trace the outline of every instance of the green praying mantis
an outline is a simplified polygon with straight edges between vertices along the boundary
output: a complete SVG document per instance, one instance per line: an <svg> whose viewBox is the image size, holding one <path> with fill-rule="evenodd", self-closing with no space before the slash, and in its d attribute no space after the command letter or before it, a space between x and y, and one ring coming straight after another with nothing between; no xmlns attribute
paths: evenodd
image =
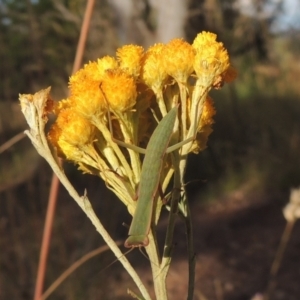
<svg viewBox="0 0 300 300"><path fill-rule="evenodd" d="M137 205L129 231L129 236L123 245L128 248L139 247L143 246L145 247L149 244L149 240L148 236L150 229L153 211L153 207L154 199L157 193L160 181L160 175L162 168L164 155L182 147L185 144L191 141L194 137L187 138L187 139L169 147L168 146L173 133L173 130L178 112L178 105L175 105L163 118L158 124L150 138L146 149L141 148L115 139L113 138L114 141L121 146L129 148L145 155L142 166L141 175L137 195L138 200ZM110 129L111 127L111 121L109 117Z"/></svg>

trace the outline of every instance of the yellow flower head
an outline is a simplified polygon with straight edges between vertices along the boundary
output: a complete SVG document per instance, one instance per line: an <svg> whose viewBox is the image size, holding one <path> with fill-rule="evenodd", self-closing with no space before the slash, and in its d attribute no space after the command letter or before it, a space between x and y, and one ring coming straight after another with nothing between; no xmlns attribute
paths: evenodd
<svg viewBox="0 0 300 300"><path fill-rule="evenodd" d="M102 77L104 76L106 71L110 69L115 69L119 67L118 61L114 58L110 56L105 56L102 58L97 60L97 64L99 76Z"/></svg>
<svg viewBox="0 0 300 300"><path fill-rule="evenodd" d="M136 102L137 94L136 84L134 78L120 69L114 70L107 70L104 78L101 84L101 88L109 105L113 110L123 112L129 109L134 106Z"/></svg>
<svg viewBox="0 0 300 300"><path fill-rule="evenodd" d="M164 67L164 55L165 45L160 43L156 44L148 49L143 58L142 63L141 78L144 83L152 89L155 93L161 89L164 83L168 76L167 72Z"/></svg>
<svg viewBox="0 0 300 300"><path fill-rule="evenodd" d="M50 88L33 95L20 95L21 108L31 129L28 134L37 148L41 147L46 150L45 159L49 149L44 144L44 135L40 133L45 129L47 114L50 110L57 114L57 119L50 129L47 140L57 149L58 154L78 165L81 170L102 177L106 184L122 201L133 215L136 205L132 199L137 185L141 180L143 160L137 152L128 147L122 147L112 139L112 135L126 143L130 143L146 148L159 120L169 123L175 133L174 141L188 141L180 146L180 154L172 157L168 154L160 163L162 167L158 176L163 189L168 186L174 172L178 170L179 180L184 170L187 156L190 151L196 152L205 149L209 135L212 131L213 118L215 111L212 100L207 96L210 90L234 79L236 75L235 70L230 67L228 54L222 43L216 41L216 34L202 31L191 45L181 39L175 39L166 44L156 44L145 52L142 47L134 45L123 46L117 50L116 57L106 56L88 64L69 78L70 96L52 107L52 102L49 96ZM179 105L176 118L172 124L171 114L168 119L163 119L173 107ZM163 204L159 200L152 217L157 221ZM105 115L109 108L112 113L112 131L108 123L110 114ZM196 133L196 138L190 139Z"/></svg>
<svg viewBox="0 0 300 300"><path fill-rule="evenodd" d="M120 66L120 68L131 75L135 78L138 78L140 74L141 64L141 60L143 56L144 52L144 51L143 47L135 45L125 45L117 50L117 55L116 53Z"/></svg>
<svg viewBox="0 0 300 300"><path fill-rule="evenodd" d="M80 146L92 143L94 139L95 133L95 127L86 119L77 114L74 110L70 109L66 109L61 111L57 118L56 123L59 129L60 129L60 133L59 140L62 139L68 143L76 146Z"/></svg>
<svg viewBox="0 0 300 300"><path fill-rule="evenodd" d="M65 109L60 112L56 121L52 126L48 134L48 139L51 143L58 151L58 155L64 155L67 159L75 161L80 161L83 155L83 153L79 150L86 145L93 143L95 134L95 127L89 122L85 119L81 117L77 114L71 109Z"/></svg>
<svg viewBox="0 0 300 300"><path fill-rule="evenodd" d="M201 52L205 46L209 46L216 43L217 35L213 33L204 31L200 33L199 33L194 40L192 45L195 49L197 52ZM221 42L220 44L222 44Z"/></svg>
<svg viewBox="0 0 300 300"><path fill-rule="evenodd" d="M214 123L213 116L214 116L216 112L214 107L212 98L208 96L205 101L204 104L202 113L199 124L198 125L197 131L198 131L196 140L194 142L190 150L190 152L198 153L206 148L209 135L210 135L213 130L211 125Z"/></svg>
<svg viewBox="0 0 300 300"><path fill-rule="evenodd" d="M72 101L75 110L82 115L88 118L96 116L101 116L106 110L106 105L105 100L101 92L99 87L101 82L102 77L98 70L98 64L95 62L91 62L85 65L83 69L81 69L71 76L70 81L70 88L71 92L70 101Z"/></svg>
<svg viewBox="0 0 300 300"><path fill-rule="evenodd" d="M64 157L68 160L76 162L78 165L83 158L83 152L76 146L70 144L63 139L59 139L58 142L59 146L58 150L59 148L58 155L60 151L61 153L62 151L63 157Z"/></svg>
<svg viewBox="0 0 300 300"><path fill-rule="evenodd" d="M57 151L58 152L58 156L62 156L63 152L58 144L58 141L61 135L61 128L56 124L58 123L54 123L51 127L51 128L47 136L48 139L53 146Z"/></svg>
<svg viewBox="0 0 300 300"><path fill-rule="evenodd" d="M194 69L197 75L197 77L202 79L204 84L208 86L213 85L217 85L220 80L220 75L224 75L229 67L229 58L227 50L224 47L222 43L216 41L216 35L212 33L208 32L203 32L198 34L192 45L196 52L194 63Z"/></svg>
<svg viewBox="0 0 300 300"><path fill-rule="evenodd" d="M213 117L216 113L213 102L212 98L208 96L205 102L204 103L202 114L201 116L199 125L198 130L202 131L201 130L204 126L211 125L214 123Z"/></svg>
<svg viewBox="0 0 300 300"><path fill-rule="evenodd" d="M186 82L188 78L192 73L194 71L193 66L194 59L195 55L195 51L191 45L181 39L173 39L166 45L165 50L164 60L165 68L168 74L173 77L176 81L181 82Z"/></svg>
<svg viewBox="0 0 300 300"><path fill-rule="evenodd" d="M65 109L70 108L72 105L72 100L71 102L70 98L65 98L67 99L63 99L55 103L54 108L53 106L53 111L55 115L58 115L60 112L61 111Z"/></svg>

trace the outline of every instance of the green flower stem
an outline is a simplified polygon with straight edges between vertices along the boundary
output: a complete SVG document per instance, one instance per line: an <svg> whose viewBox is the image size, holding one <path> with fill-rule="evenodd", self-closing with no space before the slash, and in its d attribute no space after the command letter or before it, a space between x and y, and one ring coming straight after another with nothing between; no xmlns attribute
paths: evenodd
<svg viewBox="0 0 300 300"><path fill-rule="evenodd" d="M187 242L188 260L189 264L188 268L189 272L188 287L188 295L187 300L192 300L194 295L195 277L196 258L195 254L194 245L194 239L192 221L190 211L189 204L185 196L187 194L185 193L183 197L183 204L186 208L186 216L184 216L185 228L186 228Z"/></svg>
<svg viewBox="0 0 300 300"><path fill-rule="evenodd" d="M97 127L102 134L105 139L109 144L114 151L120 161L126 172L126 174L129 180L133 187L135 185L133 173L130 166L127 161L119 147L112 139L112 136L110 131L109 130L102 122L95 118L96 119L92 120L94 125Z"/></svg>
<svg viewBox="0 0 300 300"><path fill-rule="evenodd" d="M193 232L192 221L189 206L189 204L187 200L186 193L185 191L182 191L182 202L181 204L183 217L184 219L187 237L187 245L189 269L188 290L188 295L187 299L192 300L194 295L195 273L195 269L196 265L194 245ZM180 181L183 183L186 166L186 161L182 160L181 160L179 164L179 171Z"/></svg>
<svg viewBox="0 0 300 300"><path fill-rule="evenodd" d="M134 137L134 134L133 134L136 130L133 125L132 114L130 111L125 114L114 112L114 113L117 117L120 127L122 133L124 137L124 143L133 143L137 144L137 142ZM126 148L128 152L130 157L131 166L132 172L133 170L134 179L139 178L140 178L141 168L141 162L139 153L129 148L123 147ZM111 132L112 138L113 136L113 132Z"/></svg>
<svg viewBox="0 0 300 300"><path fill-rule="evenodd" d="M157 102L160 110L163 117L166 115L167 115L167 111L165 103L163 94L162 89L158 89L160 90L155 91Z"/></svg>
<svg viewBox="0 0 300 300"><path fill-rule="evenodd" d="M190 111L191 125L189 129L188 136L188 137L193 136L194 136L197 130L197 127L199 123L203 110L204 104L210 88L205 87L201 85L201 80L198 79L195 85L195 86L192 97L191 107ZM184 146L183 149L182 153L188 153L188 151L184 151ZM188 145L185 145L185 148L188 148Z"/></svg>
<svg viewBox="0 0 300 300"><path fill-rule="evenodd" d="M157 242L155 237L152 233L152 231L151 230L148 236L149 238L149 245L145 248L147 253L148 254L151 266L152 274L156 299L162 300L166 300L168 299L166 286L166 273L162 270L160 261L160 257Z"/></svg>
<svg viewBox="0 0 300 300"><path fill-rule="evenodd" d="M181 117L182 131L182 135L181 140L187 139L186 138L186 134L187 134L186 130L187 122L187 89L186 84L180 83L178 83L180 92L181 105L182 113Z"/></svg>

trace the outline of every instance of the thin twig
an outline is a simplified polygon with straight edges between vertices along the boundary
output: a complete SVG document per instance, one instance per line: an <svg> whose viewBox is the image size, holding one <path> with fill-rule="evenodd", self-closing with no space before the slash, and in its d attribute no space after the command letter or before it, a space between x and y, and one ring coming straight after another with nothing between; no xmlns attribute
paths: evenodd
<svg viewBox="0 0 300 300"><path fill-rule="evenodd" d="M270 275L270 276L274 278L277 274L282 261L283 256L287 245L291 235L295 222L291 221L289 222L287 222L283 233L281 239L279 247L278 247L276 255L271 268Z"/></svg>
<svg viewBox="0 0 300 300"><path fill-rule="evenodd" d="M49 198L44 229L42 241L38 268L37 275L35 290L34 299L36 300L40 300L42 293L46 271L47 259L49 251L50 245L51 236L55 211L57 195L59 186L59 182L56 176L53 176L52 179Z"/></svg>
<svg viewBox="0 0 300 300"><path fill-rule="evenodd" d="M58 277L50 286L44 293L41 298L41 300L44 300L48 298L66 278L70 276L74 271L87 261L92 258L110 249L107 244L102 246L86 254L75 262ZM120 241L116 241L116 244L119 245L123 242Z"/></svg>
<svg viewBox="0 0 300 300"><path fill-rule="evenodd" d="M141 298L132 291L129 289L127 289L127 294L129 295L134 299L143 300L145 300Z"/></svg>
<svg viewBox="0 0 300 300"><path fill-rule="evenodd" d="M34 296L34 300L40 300L42 295L43 288L45 275L46 271L46 265L49 249L52 227L55 209L58 195L59 181L55 174L53 174L50 190L50 196L49 194L47 213L40 254L39 266L38 267L36 283ZM73 66L73 73L77 71L80 67L82 60L86 39L93 9L95 0L88 0L82 26L79 40L76 52L75 60Z"/></svg>
<svg viewBox="0 0 300 300"><path fill-rule="evenodd" d="M82 25L79 39L76 52L72 73L75 73L80 67L82 63L82 60L85 47L90 23L94 6L95 0L88 0Z"/></svg>
<svg viewBox="0 0 300 300"><path fill-rule="evenodd" d="M264 296L264 300L266 300L270 299L271 294L273 291L276 285L276 283L275 279L278 273L287 245L289 240L291 236L292 231L294 227L295 222L293 221L288 221L286 224L284 231L281 237L280 243L277 249L277 251L273 262L271 268L270 273L270 277L268 285L267 290Z"/></svg>
<svg viewBox="0 0 300 300"><path fill-rule="evenodd" d="M14 137L7 141L3 144L0 147L0 154L5 151L11 147L16 143L25 137L26 137L26 136L23 131L22 132L14 136Z"/></svg>
<svg viewBox="0 0 300 300"><path fill-rule="evenodd" d="M187 298L188 300L192 300L194 296L195 279L195 275L196 259L194 247L194 239L192 222L189 205L188 201L185 199L186 208L186 212L187 214L184 219L185 223L187 239L188 260L189 262L188 267L189 271L188 288L188 294Z"/></svg>

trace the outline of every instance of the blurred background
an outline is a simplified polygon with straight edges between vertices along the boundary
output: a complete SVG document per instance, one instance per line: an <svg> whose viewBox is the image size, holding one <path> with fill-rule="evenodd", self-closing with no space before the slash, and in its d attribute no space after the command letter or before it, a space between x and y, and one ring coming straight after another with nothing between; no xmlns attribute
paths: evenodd
<svg viewBox="0 0 300 300"><path fill-rule="evenodd" d="M213 131L206 150L198 155L191 155L186 175L187 191L191 199L197 255L197 267L195 299L253 299L265 291L270 280L269 271L286 223L281 210L288 201L290 189L299 186L300 178L300 93L300 2L296 0L181 0L98 0L95 4L84 55L84 63L108 55L114 55L117 48L125 44L139 44L146 48L156 42L167 42L173 38L183 38L190 42L203 30L214 32L229 51L232 65L238 70L238 78L218 91L211 92L217 112ZM68 79L71 74L86 2L82 0L0 0L0 146L27 128L18 101L18 94L29 94L51 85L51 96L57 100L67 97ZM0 153L0 299L33 299L34 289L41 241L52 174L51 169L37 153L26 137ZM73 262L88 252L103 244L102 239L65 190L60 188L45 283L46 288ZM126 294L126 287L135 287L118 263L103 270L115 257L108 251L86 263L66 280L48 299L131 299ZM130 224L130 218L126 210L98 178L82 174L71 164L65 163L66 172L80 194L86 189L97 213L113 237L123 241L128 233L122 222ZM276 285L270 299L300 299L300 227L296 224L289 240L283 260L276 278ZM170 299L186 299L186 257L183 226L179 222L175 239L177 244L169 278ZM143 272L143 276L150 287L151 281L147 260L136 250L128 255L134 265ZM160 226L163 235L166 224L163 220Z"/></svg>

